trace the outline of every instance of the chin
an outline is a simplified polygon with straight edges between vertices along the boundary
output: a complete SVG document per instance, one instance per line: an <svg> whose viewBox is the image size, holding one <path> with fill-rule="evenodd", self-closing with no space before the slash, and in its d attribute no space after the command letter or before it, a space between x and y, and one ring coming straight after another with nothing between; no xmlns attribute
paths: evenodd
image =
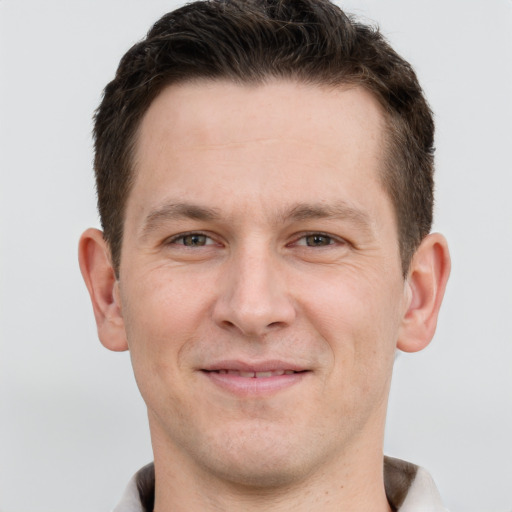
<svg viewBox="0 0 512 512"><path fill-rule="evenodd" d="M303 471L304 467L299 464L295 466L291 460L284 460L274 458L274 460L261 461L254 463L242 463L227 461L223 464L217 464L215 471L218 477L225 482L239 488L244 488L246 493L250 488L255 492L260 492L290 486L304 479L306 476Z"/></svg>
<svg viewBox="0 0 512 512"><path fill-rule="evenodd" d="M296 437L291 434L290 430L277 432L273 431L267 427L256 431L248 429L241 433L226 432L210 445L207 453L203 453L202 460L203 467L211 474L215 474L222 480L238 487L251 488L255 491L266 489L282 488L301 481L309 475L314 469L318 458L322 458L322 454L312 453L308 448L316 445L307 441L298 442ZM290 439L295 439L294 443L290 443Z"/></svg>

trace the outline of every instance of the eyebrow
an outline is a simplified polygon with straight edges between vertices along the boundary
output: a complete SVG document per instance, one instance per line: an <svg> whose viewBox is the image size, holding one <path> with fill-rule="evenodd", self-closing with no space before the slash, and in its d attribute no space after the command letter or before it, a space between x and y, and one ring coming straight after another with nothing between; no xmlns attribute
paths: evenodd
<svg viewBox="0 0 512 512"><path fill-rule="evenodd" d="M209 208L189 203L168 203L151 211L146 217L143 224L141 232L142 238L146 237L156 230L163 224L167 222L183 219L190 219L204 221L212 221L220 219L221 215L219 210L214 208Z"/></svg>
<svg viewBox="0 0 512 512"><path fill-rule="evenodd" d="M350 205L343 201L339 201L333 204L299 204L287 211L283 213L282 217L284 221L302 221L329 218L346 220L347 219L357 224L361 227L365 227L369 229L371 225L371 221L368 215L364 211Z"/></svg>
<svg viewBox="0 0 512 512"><path fill-rule="evenodd" d="M300 203L283 209L277 212L276 219L283 223L305 221L319 219L331 219L348 220L367 232L372 233L372 223L368 214L344 201L338 201L333 204L311 203ZM145 218L141 231L142 237L147 237L154 231L167 222L185 219L190 219L202 221L218 221L223 219L220 209L206 207L191 203L181 202L179 203L167 203L151 211Z"/></svg>

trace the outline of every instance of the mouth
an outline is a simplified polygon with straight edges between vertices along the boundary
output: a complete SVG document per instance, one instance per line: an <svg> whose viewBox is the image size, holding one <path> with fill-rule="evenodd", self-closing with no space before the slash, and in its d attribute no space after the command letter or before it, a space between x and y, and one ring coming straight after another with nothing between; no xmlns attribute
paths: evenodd
<svg viewBox="0 0 512 512"><path fill-rule="evenodd" d="M298 373L302 373L308 370L295 371L293 370L282 370L260 371L246 371L238 370L222 369L217 370L202 370L208 372L216 373L220 375L234 375L245 378L267 378L286 375L292 375Z"/></svg>
<svg viewBox="0 0 512 512"><path fill-rule="evenodd" d="M292 364L279 361L270 361L261 363L251 364L234 361L225 361L200 370L215 387L231 394L246 398L267 396L299 384L311 371Z"/></svg>

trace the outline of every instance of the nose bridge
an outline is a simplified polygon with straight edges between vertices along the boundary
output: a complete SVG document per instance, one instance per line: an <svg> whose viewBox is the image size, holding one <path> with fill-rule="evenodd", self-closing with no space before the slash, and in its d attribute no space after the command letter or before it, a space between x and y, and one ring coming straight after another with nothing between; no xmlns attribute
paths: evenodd
<svg viewBox="0 0 512 512"><path fill-rule="evenodd" d="M236 328L244 334L251 336L258 336L266 333L270 330L290 324L295 316L295 311L280 264L279 257L268 244L264 244L260 242L247 244L233 253L226 271L225 280L216 308L216 321L225 327Z"/></svg>

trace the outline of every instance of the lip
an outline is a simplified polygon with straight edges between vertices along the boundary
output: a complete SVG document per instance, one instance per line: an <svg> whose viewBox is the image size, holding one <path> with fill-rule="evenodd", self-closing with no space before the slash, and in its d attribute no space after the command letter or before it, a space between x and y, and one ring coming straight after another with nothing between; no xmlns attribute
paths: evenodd
<svg viewBox="0 0 512 512"><path fill-rule="evenodd" d="M248 362L233 360L219 361L200 370L211 383L225 391L241 397L261 397L271 395L297 384L310 374L310 370L297 364L278 360L270 360L255 362ZM256 375L259 374L272 374L270 375Z"/></svg>
<svg viewBox="0 0 512 512"><path fill-rule="evenodd" d="M248 372L265 372L281 370L287 371L302 372L308 370L305 367L295 363L279 360L270 360L249 362L237 360L224 360L211 364L201 370L212 372L222 370L228 370Z"/></svg>

